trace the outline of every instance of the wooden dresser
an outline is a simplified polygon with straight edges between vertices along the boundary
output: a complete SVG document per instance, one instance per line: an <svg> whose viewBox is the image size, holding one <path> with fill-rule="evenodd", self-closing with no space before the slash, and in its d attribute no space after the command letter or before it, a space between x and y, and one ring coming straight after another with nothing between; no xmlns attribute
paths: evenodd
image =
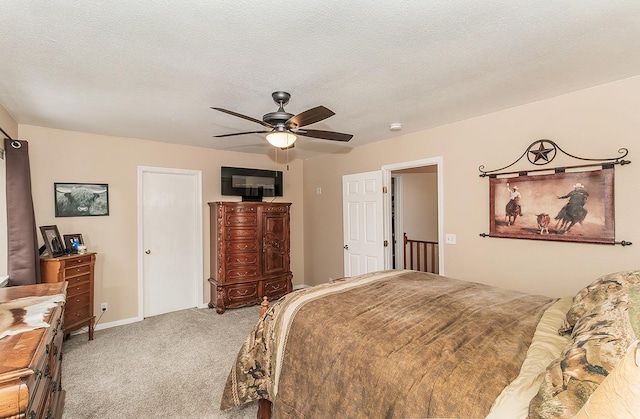
<svg viewBox="0 0 640 419"><path fill-rule="evenodd" d="M48 283L68 281L67 300L64 319L66 335L83 327L88 327L89 340L93 340L95 318L94 313L94 276L96 253L89 252L84 254L79 254L54 258L41 258L41 282Z"/></svg>
<svg viewBox="0 0 640 419"><path fill-rule="evenodd" d="M261 303L264 295L270 300L279 298L292 290L292 273L290 269L290 203L238 202L211 202L210 207L211 245L211 295L210 308L216 307L217 313L222 314L226 308L236 308Z"/></svg>
<svg viewBox="0 0 640 419"><path fill-rule="evenodd" d="M0 339L0 418L61 418L64 405L65 392L62 388L61 376L62 364L63 317L64 303L58 303L54 308L49 310L44 320L50 327L36 329ZM6 302L25 297L53 296L57 294L65 294L67 285L64 281L59 283L42 284L0 288L0 302Z"/></svg>

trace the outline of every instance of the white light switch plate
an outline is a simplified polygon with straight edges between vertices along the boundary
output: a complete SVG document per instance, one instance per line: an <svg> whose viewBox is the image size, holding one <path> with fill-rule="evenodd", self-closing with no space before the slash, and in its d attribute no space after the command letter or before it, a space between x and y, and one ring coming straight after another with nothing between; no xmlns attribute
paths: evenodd
<svg viewBox="0 0 640 419"><path fill-rule="evenodd" d="M448 244L456 244L456 235L454 234L446 234L445 237L445 243Z"/></svg>

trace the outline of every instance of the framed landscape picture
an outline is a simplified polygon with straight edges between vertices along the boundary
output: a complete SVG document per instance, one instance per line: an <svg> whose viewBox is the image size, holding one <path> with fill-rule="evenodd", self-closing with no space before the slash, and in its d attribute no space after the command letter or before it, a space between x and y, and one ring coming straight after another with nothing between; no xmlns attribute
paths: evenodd
<svg viewBox="0 0 640 419"><path fill-rule="evenodd" d="M109 215L109 207L108 184L72 183L54 183L55 205L55 217L101 216Z"/></svg>
<svg viewBox="0 0 640 419"><path fill-rule="evenodd" d="M540 175L532 175L490 179L490 236L497 237L525 239L613 244L615 240L614 215L614 168L600 170Z"/></svg>

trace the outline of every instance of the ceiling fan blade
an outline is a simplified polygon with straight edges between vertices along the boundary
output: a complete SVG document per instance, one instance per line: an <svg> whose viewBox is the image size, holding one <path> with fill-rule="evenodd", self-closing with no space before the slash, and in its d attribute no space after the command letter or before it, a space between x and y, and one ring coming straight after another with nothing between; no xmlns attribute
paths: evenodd
<svg viewBox="0 0 640 419"><path fill-rule="evenodd" d="M337 141L348 142L354 135L336 132L320 130L309 130L305 129L303 130L294 131L296 134L308 137Z"/></svg>
<svg viewBox="0 0 640 419"><path fill-rule="evenodd" d="M221 108L216 107L212 107L210 108L224 113L225 113L241 118L260 124L266 127L272 128L272 125L258 119L235 112Z"/></svg>
<svg viewBox="0 0 640 419"><path fill-rule="evenodd" d="M227 134L213 136L216 138L228 137L233 136L248 134L261 133L268 133L272 131L251 131L249 132L243 132Z"/></svg>
<svg viewBox="0 0 640 419"><path fill-rule="evenodd" d="M307 110L296 115L290 118L285 124L286 127L290 129L295 129L318 122L335 115L335 113L327 108L323 106L317 106L317 107Z"/></svg>

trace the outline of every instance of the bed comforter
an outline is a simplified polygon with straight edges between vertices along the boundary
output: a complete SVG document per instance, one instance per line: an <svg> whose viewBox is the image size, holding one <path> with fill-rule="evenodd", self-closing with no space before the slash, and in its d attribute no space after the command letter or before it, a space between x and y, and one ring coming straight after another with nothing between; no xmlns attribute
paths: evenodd
<svg viewBox="0 0 640 419"><path fill-rule="evenodd" d="M273 401L273 418L343 417L483 417L488 414L494 401L505 387L517 376L541 315L555 300L548 297L532 295L415 271L388 271L369 274L294 292L273 305L258 323L242 347L228 377L221 402L221 410L263 398Z"/></svg>

